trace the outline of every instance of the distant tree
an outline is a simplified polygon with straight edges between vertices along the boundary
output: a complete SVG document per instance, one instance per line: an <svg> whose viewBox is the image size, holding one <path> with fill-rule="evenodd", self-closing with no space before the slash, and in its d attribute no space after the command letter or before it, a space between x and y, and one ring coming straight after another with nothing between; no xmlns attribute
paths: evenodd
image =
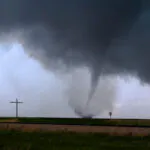
<svg viewBox="0 0 150 150"><path fill-rule="evenodd" d="M112 113L113 112L109 112L110 119L111 119Z"/></svg>

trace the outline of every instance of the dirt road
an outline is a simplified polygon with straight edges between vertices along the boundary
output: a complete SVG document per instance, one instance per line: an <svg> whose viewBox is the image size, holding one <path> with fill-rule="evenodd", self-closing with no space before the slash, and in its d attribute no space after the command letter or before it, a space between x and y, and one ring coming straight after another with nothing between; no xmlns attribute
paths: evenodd
<svg viewBox="0 0 150 150"><path fill-rule="evenodd" d="M55 131L64 131L79 132L88 133L86 132L99 133L104 133L114 135L128 135L145 136L150 135L150 128L131 127L124 127L102 126L89 126L71 125L59 125L41 124L25 124L7 123L0 123L0 130L5 130L5 129L9 130L13 129L23 131L29 131L27 132L36 131Z"/></svg>

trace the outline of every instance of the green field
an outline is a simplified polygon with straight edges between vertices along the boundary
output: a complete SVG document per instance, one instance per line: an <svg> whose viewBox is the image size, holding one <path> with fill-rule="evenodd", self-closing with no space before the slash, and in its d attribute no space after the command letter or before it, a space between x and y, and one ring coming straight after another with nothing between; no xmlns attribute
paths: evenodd
<svg viewBox="0 0 150 150"><path fill-rule="evenodd" d="M109 150L114 148L116 150L134 150L132 149L141 150L149 150L150 148L150 137L131 137L125 136L123 137L97 134L87 133L81 133L61 132L51 132L47 133L41 132L34 132L30 133L18 131L0 131L0 150Z"/></svg>
<svg viewBox="0 0 150 150"><path fill-rule="evenodd" d="M106 126L137 126L150 127L150 120L142 119L110 119L112 120L108 119L88 119L72 118L20 118L19 117L18 122L25 123L44 123L55 124L59 124L64 125L62 124L73 125L77 124L82 125L89 125ZM5 117L6 118L1 117L0 120L0 122L3 122L14 119L15 121L15 118Z"/></svg>

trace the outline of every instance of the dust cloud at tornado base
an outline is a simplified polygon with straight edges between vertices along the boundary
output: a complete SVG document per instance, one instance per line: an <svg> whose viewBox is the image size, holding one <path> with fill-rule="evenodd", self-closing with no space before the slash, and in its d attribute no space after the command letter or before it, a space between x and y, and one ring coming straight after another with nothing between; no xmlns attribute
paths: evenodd
<svg viewBox="0 0 150 150"><path fill-rule="evenodd" d="M113 111L113 107L114 107L117 96L117 78L112 76L102 76L100 77L95 91L94 92L92 97L88 103L89 94L91 90L92 86L91 85L91 73L89 69L85 67L81 68L79 68L72 71L70 86L68 91L69 99L69 103L70 105L74 110L78 116L83 117L94 117L106 111L107 112Z"/></svg>

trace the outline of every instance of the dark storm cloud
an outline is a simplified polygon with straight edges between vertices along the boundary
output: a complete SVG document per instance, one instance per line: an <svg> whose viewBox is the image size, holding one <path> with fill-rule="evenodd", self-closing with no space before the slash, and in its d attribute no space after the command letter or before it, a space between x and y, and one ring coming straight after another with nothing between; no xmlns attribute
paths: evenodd
<svg viewBox="0 0 150 150"><path fill-rule="evenodd" d="M150 30L150 18L149 1L145 0L0 0L0 32L10 32L18 29L30 29L30 32L25 32L26 42L28 45L32 45L35 49L38 47L42 47L42 49L45 53L45 57L56 60L61 59L67 63L65 64L78 65L82 63L91 67L93 71L93 83L95 82L104 68L111 72L115 72L119 73L124 71L137 73L142 79L150 79L150 71L149 67L150 63L150 52L149 48ZM51 50L51 45L55 45L55 49ZM39 26L40 28L35 28Z"/></svg>

